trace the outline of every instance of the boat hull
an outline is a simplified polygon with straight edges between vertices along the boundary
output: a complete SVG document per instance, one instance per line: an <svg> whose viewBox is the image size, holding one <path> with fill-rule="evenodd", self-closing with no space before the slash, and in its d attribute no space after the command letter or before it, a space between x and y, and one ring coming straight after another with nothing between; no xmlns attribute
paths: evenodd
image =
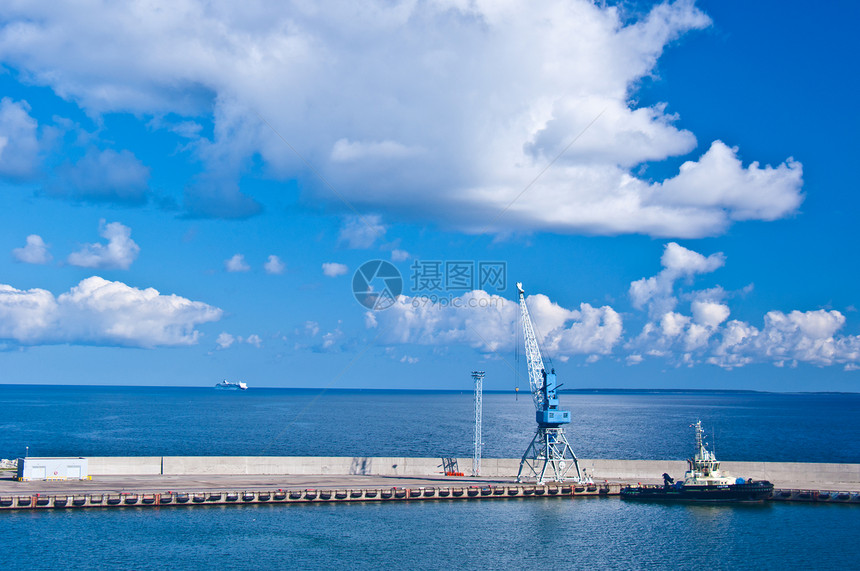
<svg viewBox="0 0 860 571"><path fill-rule="evenodd" d="M774 488L772 483L765 481L740 484L701 486L693 485L644 487L640 486L629 486L621 489L620 493L621 499L634 500L678 501L709 502L753 502L766 500L771 496Z"/></svg>

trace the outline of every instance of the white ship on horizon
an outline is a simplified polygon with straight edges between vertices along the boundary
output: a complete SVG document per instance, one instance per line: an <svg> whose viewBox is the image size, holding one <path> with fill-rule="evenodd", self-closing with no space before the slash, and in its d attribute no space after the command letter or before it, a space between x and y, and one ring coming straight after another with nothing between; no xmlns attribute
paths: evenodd
<svg viewBox="0 0 860 571"><path fill-rule="evenodd" d="M223 380L215 385L216 390L247 390L247 384L244 382L233 383L226 380Z"/></svg>

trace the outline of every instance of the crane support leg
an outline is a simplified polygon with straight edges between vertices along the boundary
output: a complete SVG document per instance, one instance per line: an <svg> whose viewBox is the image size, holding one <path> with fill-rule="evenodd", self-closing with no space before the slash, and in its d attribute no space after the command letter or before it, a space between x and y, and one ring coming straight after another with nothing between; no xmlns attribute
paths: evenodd
<svg viewBox="0 0 860 571"><path fill-rule="evenodd" d="M559 482L566 480L571 480L577 482L584 482L588 479L579 468L578 461L569 444L562 428L538 427L532 441L522 457L516 482L522 482L524 478L534 478L540 485L548 480Z"/></svg>

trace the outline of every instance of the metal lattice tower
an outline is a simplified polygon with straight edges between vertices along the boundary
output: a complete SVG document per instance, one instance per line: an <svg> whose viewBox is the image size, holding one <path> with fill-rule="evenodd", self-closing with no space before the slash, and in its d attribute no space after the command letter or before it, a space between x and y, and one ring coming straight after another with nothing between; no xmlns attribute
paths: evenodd
<svg viewBox="0 0 860 571"><path fill-rule="evenodd" d="M527 306L521 282L517 284L529 380L536 410L537 429L533 438L521 460L517 481L521 482L525 478L534 478L538 483L542 483L547 479L559 482L568 479L578 482L590 481L588 477L581 471L576 457L565 436L563 425L570 422L570 411L560 409L556 390L558 386L554 369L548 373L545 368ZM572 469L575 473L568 477Z"/></svg>
<svg viewBox="0 0 860 571"><path fill-rule="evenodd" d="M472 371L472 377L475 383L475 426L474 443L473 466L473 476L480 476L482 448L482 385L485 374L484 371Z"/></svg>

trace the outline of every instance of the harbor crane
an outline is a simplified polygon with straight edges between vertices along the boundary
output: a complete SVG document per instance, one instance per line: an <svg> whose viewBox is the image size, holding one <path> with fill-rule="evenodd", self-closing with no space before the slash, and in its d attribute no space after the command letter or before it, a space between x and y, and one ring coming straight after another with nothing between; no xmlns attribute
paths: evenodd
<svg viewBox="0 0 860 571"><path fill-rule="evenodd" d="M522 482L524 478L534 478L540 484L547 480L559 482L566 480L572 480L576 482L590 482L590 478L580 468L576 457L566 438L563 425L571 423L571 411L560 409L557 391L559 386L554 368L548 373L545 367L526 302L522 283L517 283L529 382L536 410L537 427L534 437L522 457L517 478L517 482Z"/></svg>

